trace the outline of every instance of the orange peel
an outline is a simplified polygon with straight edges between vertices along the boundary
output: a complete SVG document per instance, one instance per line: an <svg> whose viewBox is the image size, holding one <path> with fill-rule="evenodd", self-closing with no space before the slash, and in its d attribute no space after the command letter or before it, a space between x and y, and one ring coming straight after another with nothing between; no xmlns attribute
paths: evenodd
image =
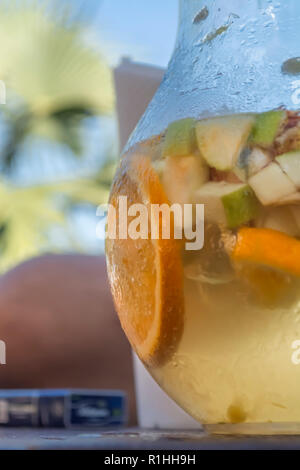
<svg viewBox="0 0 300 470"><path fill-rule="evenodd" d="M245 228L240 229L237 235L235 244L232 250L231 255L232 260L236 262L248 262L254 264L270 267L294 276L300 277L300 241L281 232L271 229Z"/></svg>
<svg viewBox="0 0 300 470"><path fill-rule="evenodd" d="M183 271L179 244L174 239L164 240L160 235L158 240L151 240L151 231L146 240L140 239L134 240L129 237L125 240L107 238L106 245L108 272L114 300L121 324L134 350L145 364L154 367L160 366L170 359L175 351L182 336L184 319ZM168 200L158 176L151 163L151 159L144 155L133 154L125 157L122 161L112 187L110 202L114 207L118 208L118 197L127 195L128 205L133 204L168 204Z"/></svg>

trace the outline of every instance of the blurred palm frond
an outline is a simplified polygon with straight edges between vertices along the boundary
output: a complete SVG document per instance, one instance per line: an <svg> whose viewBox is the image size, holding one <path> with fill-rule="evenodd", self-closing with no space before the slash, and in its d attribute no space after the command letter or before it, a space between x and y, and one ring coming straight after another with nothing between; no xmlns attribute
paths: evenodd
<svg viewBox="0 0 300 470"><path fill-rule="evenodd" d="M0 180L0 272L13 266L52 247L49 241L49 229L58 226L64 227L66 234L68 230L65 209L70 208L77 204L87 203L95 206L107 202L109 190L100 187L98 183L89 179L82 179L49 184L25 187L16 187ZM70 231L69 236L70 247L79 248L76 238Z"/></svg>
<svg viewBox="0 0 300 470"><path fill-rule="evenodd" d="M69 147L75 156L83 155L83 147L80 137L80 124L87 116L112 114L114 107L114 94L111 71L98 49L92 47L85 42L85 29L76 22L67 25L66 9L57 5L65 5L65 2L49 1L24 1L10 0L10 3L0 1L0 79L5 82L7 89L7 105L3 109L4 117L12 130L10 140L3 152L2 163L8 168L16 157L17 151L23 144L28 135L38 135Z"/></svg>
<svg viewBox="0 0 300 470"><path fill-rule="evenodd" d="M54 227L62 227L70 242L68 246L78 248L78 243L68 227L68 214L77 205L87 204L95 206L107 201L115 163L111 158L99 169L99 173L89 177L32 186L21 187L12 184L12 170L28 139L37 136L68 148L74 156L84 156L84 144L81 133L81 126L85 119L94 116L112 115L114 108L114 95L111 71L98 48L87 43L86 22L82 22L81 12L85 5L85 20L93 15L97 8L96 2L92 1L88 9L86 1L76 1L76 8L71 0L0 0L0 80L4 80L7 90L7 104L2 109L1 118L6 130L5 138L0 147L0 161L3 173L0 179L0 272L30 257L53 248L48 235Z"/></svg>
<svg viewBox="0 0 300 470"><path fill-rule="evenodd" d="M45 2L19 2L10 0L8 8L5 2L0 5L0 44L3 52L0 56L0 76L14 93L24 101L32 112L41 116L50 114L63 109L77 106L87 108L97 113L111 113L114 106L114 96L111 72L105 61L98 50L93 49L84 42L84 30L75 24L67 28L57 20L57 11L53 14L52 10L45 12Z"/></svg>

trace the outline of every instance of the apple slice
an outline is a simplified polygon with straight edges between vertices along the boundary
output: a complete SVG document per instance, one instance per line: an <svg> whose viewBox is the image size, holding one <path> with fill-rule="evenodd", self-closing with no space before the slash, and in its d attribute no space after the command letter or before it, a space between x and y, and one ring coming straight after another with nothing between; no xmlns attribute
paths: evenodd
<svg viewBox="0 0 300 470"><path fill-rule="evenodd" d="M293 151L276 157L276 161L278 162L282 169L292 181L296 186L299 190L300 188L300 151Z"/></svg>
<svg viewBox="0 0 300 470"><path fill-rule="evenodd" d="M265 167L271 163L272 159L269 152L266 151L257 147L252 150L246 149L241 155L238 161L236 166L233 171L242 181L246 182L249 178L253 176Z"/></svg>
<svg viewBox="0 0 300 470"><path fill-rule="evenodd" d="M249 186L244 184L233 184L222 182L210 182L201 187L195 194L197 203L205 205L205 219L215 223L222 224L231 229L233 229L254 219L258 214L260 206L255 194Z"/></svg>
<svg viewBox="0 0 300 470"><path fill-rule="evenodd" d="M191 118L188 118L177 121L170 124L167 130L163 147L162 154L163 157L174 156L186 156L191 154L197 149L197 145L195 131L195 120Z"/></svg>
<svg viewBox="0 0 300 470"><path fill-rule="evenodd" d="M254 122L254 115L240 115L238 116L228 116L199 121L196 125L196 133L198 145L200 152L207 163L211 167L221 171L229 171L234 167L243 148L251 132Z"/></svg>
<svg viewBox="0 0 300 470"><path fill-rule="evenodd" d="M268 205L279 203L280 200L297 192L297 188L294 184L283 171L277 163L273 162L249 179L249 184L262 204L267 206Z"/></svg>
<svg viewBox="0 0 300 470"><path fill-rule="evenodd" d="M200 154L197 153L192 155L181 157L167 157L164 161L163 174L162 172L161 180L168 198L171 204L175 203L186 204L193 203L194 195L195 191L201 187L205 183L209 180L209 169L206 163L202 158Z"/></svg>
<svg viewBox="0 0 300 470"><path fill-rule="evenodd" d="M286 234L293 237L300 235L300 225L297 224L293 210L293 206L288 206L286 207L272 207L266 210L265 213L258 224L255 225L259 228L266 228L276 230ZM299 221L300 224L300 218Z"/></svg>
<svg viewBox="0 0 300 470"><path fill-rule="evenodd" d="M268 147L272 145L282 125L287 119L287 115L286 111L282 110L278 110L276 111L272 111L260 114L257 115L255 123L252 134L250 140L251 144L263 147Z"/></svg>

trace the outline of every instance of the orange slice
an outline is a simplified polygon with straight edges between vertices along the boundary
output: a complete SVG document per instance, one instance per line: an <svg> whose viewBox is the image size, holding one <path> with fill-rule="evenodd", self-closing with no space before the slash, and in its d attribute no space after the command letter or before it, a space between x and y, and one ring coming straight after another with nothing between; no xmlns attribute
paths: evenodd
<svg viewBox="0 0 300 470"><path fill-rule="evenodd" d="M161 237L157 240L151 240L150 223L148 238L135 240L129 237L126 240L107 238L106 245L108 272L117 311L123 328L132 346L142 361L151 366L161 366L170 358L178 346L183 330L184 301L183 292L183 272L179 244L173 239L165 240ZM128 208L132 204L144 204L149 210L150 204L169 204L158 176L151 164L150 158L135 154L124 158L114 181L110 199L110 203L118 210L119 196L128 196Z"/></svg>
<svg viewBox="0 0 300 470"><path fill-rule="evenodd" d="M300 241L294 238L275 230L269 229L243 228L238 232L235 245L232 251L231 256L234 261L241 262L249 262L273 268L298 277L300 276Z"/></svg>

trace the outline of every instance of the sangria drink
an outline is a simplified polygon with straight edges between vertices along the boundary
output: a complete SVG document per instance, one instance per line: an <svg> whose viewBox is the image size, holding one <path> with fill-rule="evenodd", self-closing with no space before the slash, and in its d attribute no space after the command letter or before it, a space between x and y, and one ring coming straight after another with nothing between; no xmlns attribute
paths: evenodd
<svg viewBox="0 0 300 470"><path fill-rule="evenodd" d="M126 146L111 190L107 243L108 272L117 311L124 330L133 348L157 382L178 404L212 432L300 433L300 79L300 2L296 0L225 1L180 0L180 23L175 49L163 82Z"/></svg>
<svg viewBox="0 0 300 470"><path fill-rule="evenodd" d="M300 421L299 391L300 377L295 360L300 332L300 115L296 112L280 109L258 114L245 114L198 120L188 118L174 122L160 135L134 146L123 157L112 188L111 204L119 209L120 197L127 197L128 207L138 204L139 219L138 224L142 224L140 204L147 208L160 206L181 207L184 220L182 230L203 224L203 244L188 243L184 232L176 238L176 225L182 219L174 217L169 237L164 237L161 228L153 235L153 225L144 232L140 226L135 237L129 233L130 223L136 224L135 214L129 212L126 237L107 238L108 269L115 301L122 325L134 349L158 382L187 412L204 424L231 423L260 423ZM197 220L197 205L204 206L204 219ZM195 209L185 217L185 208ZM163 210L158 221L162 223Z"/></svg>

